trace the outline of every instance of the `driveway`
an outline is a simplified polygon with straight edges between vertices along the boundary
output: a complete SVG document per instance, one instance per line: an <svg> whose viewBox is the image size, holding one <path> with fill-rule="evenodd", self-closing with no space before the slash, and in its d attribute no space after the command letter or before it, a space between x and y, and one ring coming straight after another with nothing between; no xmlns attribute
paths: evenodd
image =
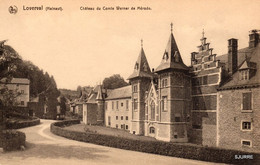
<svg viewBox="0 0 260 165"><path fill-rule="evenodd" d="M178 158L157 155L125 150L119 149L96 145L88 143L80 142L71 140L61 137L55 135L50 132L50 124L56 121L51 120L42 120L40 125L22 129L19 130L26 133L26 137L27 145L25 151L18 151L10 152L6 153L0 152L0 165L68 165L134 165L180 165L178 164L191 165L212 164L214 163Z"/></svg>

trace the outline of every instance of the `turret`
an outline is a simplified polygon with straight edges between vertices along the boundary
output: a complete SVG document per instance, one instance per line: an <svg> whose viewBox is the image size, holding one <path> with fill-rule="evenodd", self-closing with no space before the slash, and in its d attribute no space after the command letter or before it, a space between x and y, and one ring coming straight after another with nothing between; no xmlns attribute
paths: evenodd
<svg viewBox="0 0 260 165"><path fill-rule="evenodd" d="M99 85L98 87L98 91L96 99L97 105L97 124L100 125L104 125L104 118L105 120L104 111L104 99L102 91L102 85Z"/></svg>
<svg viewBox="0 0 260 165"><path fill-rule="evenodd" d="M137 60L135 63L133 73L129 76L128 81L129 79L131 86L132 84L132 109L133 113L132 118L132 126L130 132L134 134L144 135L144 129L145 109L145 93L148 89L151 80L153 76L153 74L151 71L147 60L143 49L143 42L141 39L141 50Z"/></svg>

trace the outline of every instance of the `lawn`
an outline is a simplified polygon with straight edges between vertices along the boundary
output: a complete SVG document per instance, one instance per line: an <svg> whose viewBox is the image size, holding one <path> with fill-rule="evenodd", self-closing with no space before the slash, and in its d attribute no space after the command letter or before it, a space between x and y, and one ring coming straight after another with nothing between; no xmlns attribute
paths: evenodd
<svg viewBox="0 0 260 165"><path fill-rule="evenodd" d="M77 125L72 125L64 128L64 129L76 131L83 132L91 132L100 134L113 136L126 138L136 140L156 141L156 139L151 137L143 136L134 135L129 133L128 131L119 129L106 127L100 126L93 126L82 124L75 124Z"/></svg>

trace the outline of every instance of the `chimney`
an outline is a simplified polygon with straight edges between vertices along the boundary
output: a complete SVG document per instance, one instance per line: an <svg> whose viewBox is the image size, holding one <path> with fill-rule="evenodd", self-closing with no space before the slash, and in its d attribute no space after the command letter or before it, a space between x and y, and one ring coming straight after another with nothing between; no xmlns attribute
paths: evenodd
<svg viewBox="0 0 260 165"><path fill-rule="evenodd" d="M249 48L253 48L256 47L256 46L259 42L259 35L258 30L252 30L251 32L250 30L249 39Z"/></svg>
<svg viewBox="0 0 260 165"><path fill-rule="evenodd" d="M228 72L230 75L234 74L237 70L238 65L237 58L238 58L237 51L238 47L237 42L239 40L232 38L228 40Z"/></svg>

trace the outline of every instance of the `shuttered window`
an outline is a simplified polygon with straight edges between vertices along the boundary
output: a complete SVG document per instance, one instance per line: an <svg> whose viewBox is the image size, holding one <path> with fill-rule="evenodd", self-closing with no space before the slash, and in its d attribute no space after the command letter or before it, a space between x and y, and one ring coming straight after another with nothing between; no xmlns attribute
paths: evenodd
<svg viewBox="0 0 260 165"><path fill-rule="evenodd" d="M252 93L251 92L249 93L243 93L243 110L251 110L252 108L252 104L251 106L252 102Z"/></svg>

